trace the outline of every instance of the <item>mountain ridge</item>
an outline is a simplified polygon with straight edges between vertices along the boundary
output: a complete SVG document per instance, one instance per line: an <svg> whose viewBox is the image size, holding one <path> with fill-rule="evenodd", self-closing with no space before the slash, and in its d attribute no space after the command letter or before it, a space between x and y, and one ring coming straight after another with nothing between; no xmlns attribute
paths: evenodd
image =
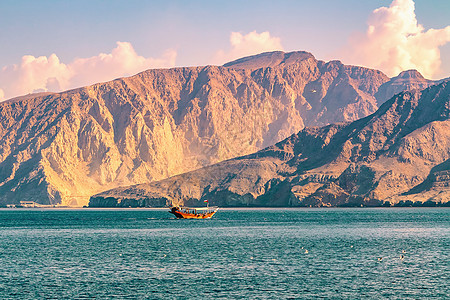
<svg viewBox="0 0 450 300"><path fill-rule="evenodd" d="M22 200L31 200L44 204L85 205L90 196L101 191L119 186L159 180L238 156L252 153L275 143L308 126L355 120L374 112L385 99L374 97L380 86L391 80L380 71L354 66L346 66L336 61L324 62L305 52L277 53L264 55L278 57L272 67L247 68L252 59L246 59L247 67L227 66L184 67L168 69L148 70L133 76L58 93L24 96L0 103L0 206L9 203L17 204Z"/></svg>
<svg viewBox="0 0 450 300"><path fill-rule="evenodd" d="M367 117L350 123L334 124L323 127L306 128L279 143L253 154L230 160L195 171L148 184L119 188L96 195L91 198L90 206L103 206L107 200L111 206L198 205L204 199L209 199L211 204L225 206L379 206L387 204L394 205L407 201L424 202L431 201L447 203L450 198L450 177L448 173L448 160L450 156L450 83L446 82L425 90L405 92L394 97L382 105L378 111Z"/></svg>

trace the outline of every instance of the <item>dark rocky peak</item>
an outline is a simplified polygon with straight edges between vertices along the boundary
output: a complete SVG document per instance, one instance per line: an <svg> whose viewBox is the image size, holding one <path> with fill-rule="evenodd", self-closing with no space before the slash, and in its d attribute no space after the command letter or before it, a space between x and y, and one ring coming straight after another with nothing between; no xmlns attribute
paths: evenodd
<svg viewBox="0 0 450 300"><path fill-rule="evenodd" d="M450 116L450 84L446 83L430 87L421 91L417 90L407 91L397 95L382 105L376 113L370 116L352 123L356 125L360 123L365 126L357 131L362 132L364 136L362 140L378 139L378 146L370 145L373 150L385 148L385 144L390 146L395 143L401 138L430 122L447 120ZM358 134L358 139L361 139L361 134Z"/></svg>
<svg viewBox="0 0 450 300"><path fill-rule="evenodd" d="M408 113L418 107L423 108L418 112L423 113L424 109L431 110L430 113L449 109L450 86L449 82L444 82L440 84L431 86L428 88L420 91L416 89L400 93L382 105L376 114L386 114L385 110L386 108L398 110L401 107L408 106Z"/></svg>

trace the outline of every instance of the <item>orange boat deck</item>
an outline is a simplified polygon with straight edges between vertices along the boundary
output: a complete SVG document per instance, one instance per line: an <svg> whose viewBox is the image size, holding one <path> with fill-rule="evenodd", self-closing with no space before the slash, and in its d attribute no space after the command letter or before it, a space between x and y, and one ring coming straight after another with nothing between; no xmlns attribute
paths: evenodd
<svg viewBox="0 0 450 300"><path fill-rule="evenodd" d="M170 211L169 212L175 215L177 218L182 219L208 219L212 217L217 211L219 209L218 207L204 208L199 208L177 207L172 207Z"/></svg>

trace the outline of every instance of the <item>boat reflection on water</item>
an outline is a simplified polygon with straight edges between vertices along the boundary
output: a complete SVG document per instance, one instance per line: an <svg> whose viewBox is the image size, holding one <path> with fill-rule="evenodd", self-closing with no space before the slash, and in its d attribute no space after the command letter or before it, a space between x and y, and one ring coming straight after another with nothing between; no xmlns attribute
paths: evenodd
<svg viewBox="0 0 450 300"><path fill-rule="evenodd" d="M218 211L219 207L215 206L209 207L196 208L188 207L180 207L174 206L168 211L173 214L178 218L181 219L209 219Z"/></svg>

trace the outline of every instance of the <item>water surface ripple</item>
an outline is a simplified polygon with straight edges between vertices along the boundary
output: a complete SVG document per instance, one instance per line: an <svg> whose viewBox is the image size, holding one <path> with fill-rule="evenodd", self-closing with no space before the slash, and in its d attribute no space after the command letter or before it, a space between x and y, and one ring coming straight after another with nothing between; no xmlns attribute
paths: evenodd
<svg viewBox="0 0 450 300"><path fill-rule="evenodd" d="M221 210L210 220L175 220L164 210L131 209L127 210L18 210L0 210L0 299L7 299L227 299L416 299L448 299L450 295L449 283L450 263L450 208L366 208L362 209L253 209Z"/></svg>

